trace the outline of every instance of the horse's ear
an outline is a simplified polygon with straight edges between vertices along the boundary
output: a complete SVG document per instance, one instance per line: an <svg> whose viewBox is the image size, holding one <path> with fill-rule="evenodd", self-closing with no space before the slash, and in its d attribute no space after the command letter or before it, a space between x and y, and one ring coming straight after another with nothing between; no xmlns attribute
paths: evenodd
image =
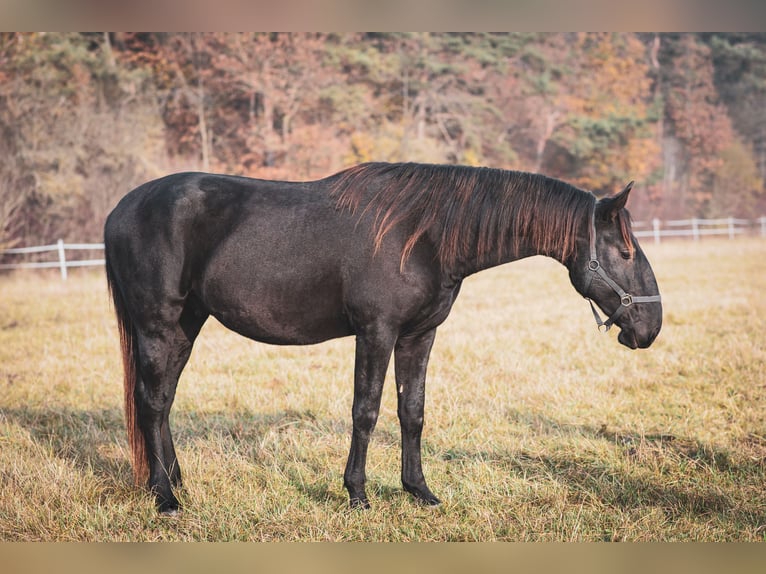
<svg viewBox="0 0 766 574"><path fill-rule="evenodd" d="M605 220L614 220L618 212L625 207L631 190L634 184L634 181L630 181L621 192L614 196L602 198L598 202L596 207L598 216Z"/></svg>

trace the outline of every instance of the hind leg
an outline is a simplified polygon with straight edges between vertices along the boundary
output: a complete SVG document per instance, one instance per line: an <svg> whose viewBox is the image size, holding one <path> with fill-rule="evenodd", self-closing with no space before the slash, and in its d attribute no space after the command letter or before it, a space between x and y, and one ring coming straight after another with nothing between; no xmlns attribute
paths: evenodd
<svg viewBox="0 0 766 574"><path fill-rule="evenodd" d="M168 375L172 384L171 394L166 401L160 433L162 442L164 461L164 466L168 471L170 482L173 487L182 487L182 482L180 466L176 455L169 422L169 415L175 395L178 379L191 354L192 346L201 328L208 316L195 299L190 298L187 302L180 318L178 327L175 331L175 345L176 353L170 357Z"/></svg>
<svg viewBox="0 0 766 574"><path fill-rule="evenodd" d="M186 345L180 344L176 348L176 352L169 361L173 363L168 366L169 393L165 400L160 429L160 434L162 449L162 462L164 470L168 475L172 487L182 487L181 469L176 454L169 422L169 415L174 399L179 376L191 353L191 344Z"/></svg>
<svg viewBox="0 0 766 574"><path fill-rule="evenodd" d="M148 488L155 496L158 509L162 513L175 514L180 506L171 488L181 484L181 474L174 447L169 424L169 414L174 398L179 376L190 355L193 343L207 315L187 304L176 325L156 322L153 330L140 330L138 336L138 357L139 375L135 391L135 398L138 424L144 439L149 470Z"/></svg>

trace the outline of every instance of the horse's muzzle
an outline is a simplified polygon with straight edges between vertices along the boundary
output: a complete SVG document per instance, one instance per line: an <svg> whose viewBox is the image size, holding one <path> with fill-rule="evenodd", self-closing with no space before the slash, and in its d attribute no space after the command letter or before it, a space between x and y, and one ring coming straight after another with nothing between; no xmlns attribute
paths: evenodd
<svg viewBox="0 0 766 574"><path fill-rule="evenodd" d="M622 329L618 337L618 341L625 346L634 350L638 348L648 348L655 340L661 328L657 327L645 336L638 336L635 331L628 329Z"/></svg>

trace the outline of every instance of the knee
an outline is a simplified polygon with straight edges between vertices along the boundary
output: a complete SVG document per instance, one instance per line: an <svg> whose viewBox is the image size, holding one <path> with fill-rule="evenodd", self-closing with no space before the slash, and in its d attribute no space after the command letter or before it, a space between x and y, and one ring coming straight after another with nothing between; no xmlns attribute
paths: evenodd
<svg viewBox="0 0 766 574"><path fill-rule="evenodd" d="M416 416L418 417L406 418L400 417L400 423L402 428L404 432L413 433L418 433L422 431L424 424L424 418L421 416Z"/></svg>
<svg viewBox="0 0 766 574"><path fill-rule="evenodd" d="M378 413L375 409L360 407L353 410L353 426L355 431L365 433L371 433L375 426L378 418Z"/></svg>
<svg viewBox="0 0 766 574"><path fill-rule="evenodd" d="M398 411L398 415L401 424L407 428L413 428L415 429L423 427L424 419L424 415L422 406L409 404L403 401L399 404Z"/></svg>

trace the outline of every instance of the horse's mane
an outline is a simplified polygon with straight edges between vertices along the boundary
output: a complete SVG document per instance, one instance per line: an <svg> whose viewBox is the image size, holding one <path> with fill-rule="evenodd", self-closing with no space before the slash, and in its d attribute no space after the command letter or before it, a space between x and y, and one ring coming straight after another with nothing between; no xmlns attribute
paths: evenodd
<svg viewBox="0 0 766 574"><path fill-rule="evenodd" d="M511 247L517 251L523 238L539 253L554 256L565 262L574 252L578 229L593 208L595 196L559 180L538 174L524 172L450 165L367 163L350 168L332 177L330 191L339 209L347 209L362 216L369 213L374 217L374 247L379 248L384 237L396 226L406 221L410 230L402 252L403 263L419 239L431 230L437 230L440 235L434 238L442 265L451 265L462 259L471 258L490 263L486 259L494 254L500 261ZM629 228L621 221L624 236L629 237Z"/></svg>

